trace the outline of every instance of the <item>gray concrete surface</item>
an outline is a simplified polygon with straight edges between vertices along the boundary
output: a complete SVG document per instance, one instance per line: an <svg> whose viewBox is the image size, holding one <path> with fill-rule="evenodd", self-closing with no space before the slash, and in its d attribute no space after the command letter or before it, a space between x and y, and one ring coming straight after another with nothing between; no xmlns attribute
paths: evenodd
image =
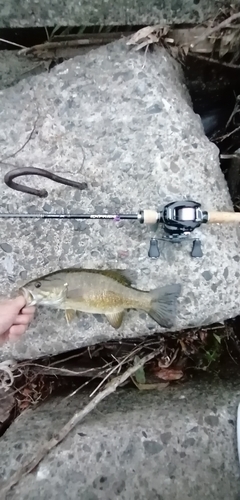
<svg viewBox="0 0 240 500"><path fill-rule="evenodd" d="M32 77L0 92L0 135L1 159L14 155L5 161L16 166L44 167L53 172L88 183L88 189L82 192L40 178L24 179L33 186L45 185L50 195L45 200L11 190L3 182L3 174L13 167L1 164L0 194L2 212L35 212L39 210L47 212L136 212L142 208L156 208L169 201L191 198L200 202L206 210L232 210L231 200L224 177L220 170L218 149L205 137L200 119L194 112L178 66L162 48L147 54L129 51L122 40L61 64L48 73ZM178 282L182 284L182 294L178 302L176 323L172 330L207 324L236 316L239 312L239 245L238 228L233 225L208 225L197 230L195 235L202 238L203 259L191 259L191 242L177 246L163 243L161 258L153 261L148 258L149 239L153 234L150 228L135 222L122 222L118 223L99 221L83 222L6 219L1 221L0 252L0 288L6 295L23 282L59 268L72 266L131 269L136 275L134 285L147 291L157 286ZM46 354L54 354L112 338L133 337L164 330L144 314L136 311L128 312L121 327L118 331L109 326L105 318L82 314L67 326L63 313L39 308L35 319L24 338L16 345L2 347L1 357L33 358ZM24 145L31 133L31 140Z"/></svg>
<svg viewBox="0 0 240 500"><path fill-rule="evenodd" d="M79 2L75 0L68 1L64 0L58 0L51 1L51 4L45 0L21 0L21 3L17 0L0 0L0 27L21 27L67 25L83 25L87 26L94 25L125 25L154 24L158 22L173 23L197 23L216 16L220 8L226 6L223 0L216 2L212 0L189 0L185 2L175 1L138 0L122 0L120 3L113 0L107 0L103 1L93 0L90 2L86 0ZM236 8L239 4L239 0L236 0L234 4Z"/></svg>
<svg viewBox="0 0 240 500"><path fill-rule="evenodd" d="M157 392L151 392L132 390L121 390L116 394L107 399L76 428L57 448L53 449L32 473L20 481L7 496L5 500L35 500L64 498L66 500L111 500L115 498L122 500L240 500L240 468L237 455L236 426L237 407L240 399L239 383L232 384L222 383L180 385ZM87 398L80 394L71 400L56 398L44 404L35 410L28 410L19 417L0 440L0 477L3 482L28 459L37 453L39 447L65 424L72 415L86 404Z"/></svg>
<svg viewBox="0 0 240 500"><path fill-rule="evenodd" d="M46 71L46 67L43 62L35 60L31 60L25 56L19 56L16 51L6 50L2 50L0 53L0 91L7 87L14 85L23 79L27 78L31 75L39 74Z"/></svg>

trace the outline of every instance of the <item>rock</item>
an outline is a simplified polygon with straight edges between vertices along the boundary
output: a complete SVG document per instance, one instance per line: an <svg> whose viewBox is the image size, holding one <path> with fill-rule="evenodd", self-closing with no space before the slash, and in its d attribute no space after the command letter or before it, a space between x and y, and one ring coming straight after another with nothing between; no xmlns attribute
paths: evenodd
<svg viewBox="0 0 240 500"><path fill-rule="evenodd" d="M239 206L240 196L240 152L236 151L233 158L230 160L228 160L229 164L229 168L227 170L227 177L228 185L232 200L235 205Z"/></svg>
<svg viewBox="0 0 240 500"><path fill-rule="evenodd" d="M240 395L239 383L233 384L226 382L197 384L196 382L168 388L160 391L142 391L122 389L105 400L76 427L58 446L53 449L31 473L22 479L8 494L6 500L41 500L47 498L56 499L109 500L113 498L124 500L171 500L175 498L181 500L193 499L198 500L235 500L239 497L240 479L235 422ZM15 421L0 440L0 480L5 481L27 460L36 455L40 447L64 426L75 412L84 407L89 400L87 394L79 393L67 401L62 397L53 398L39 407L25 412Z"/></svg>
<svg viewBox="0 0 240 500"><path fill-rule="evenodd" d="M0 50L0 90L2 90L6 87L11 86L17 83L18 81L26 78L26 76L39 74L47 70L43 63L36 63L36 60L31 60L25 56L19 56L16 50L11 50L10 45L6 43L6 47L8 47L8 50ZM2 19L0 13L0 25ZM4 11L0 8L1 14ZM0 1L0 6L1 8L1 0Z"/></svg>
<svg viewBox="0 0 240 500"><path fill-rule="evenodd" d="M88 189L80 192L80 201L76 201L76 190L42 178L28 177L26 182L33 187L45 187L49 193L48 200L11 190L3 182L3 174L9 169L2 165L0 190L2 211L7 212L11 203L11 211L22 212L43 211L47 201L52 208L51 213L67 210L89 213L102 211L112 213L126 212L133 213L144 208L157 208L170 201L189 198L200 202L205 210L233 210L226 182L219 166L219 150L205 136L199 116L195 114L178 64L161 48L146 53L130 51L123 39L66 62L54 68L50 73L31 77L0 93L0 141L2 158L19 151L11 162L18 166L42 167L80 182L87 181ZM239 244L238 229L233 225L206 225L195 231L195 236L201 238L203 253L202 259L190 258L191 242L186 242L179 246L160 242L161 257L153 261L148 258L149 240L155 233L148 227L135 222L85 221L85 226L75 227L70 221L23 219L1 220L1 241L8 241L12 248L13 267L11 274L17 287L23 270L27 272L27 280L60 268L72 266L131 269L136 275L134 286L147 290L163 285L179 282L182 286L182 294L178 302L178 314L172 331L225 320L239 314ZM154 331L165 331L139 311L128 311L120 330L112 329L104 318L102 323L92 315L81 314L67 327L63 313L39 308L34 321L18 345L2 347L2 358L12 356L22 359L57 353L115 338L143 336ZM9 294L14 286L9 280L3 253L0 249L0 282L2 290ZM27 144L23 147L31 133L35 123L35 130ZM159 227L158 235L163 234Z"/></svg>
<svg viewBox="0 0 240 500"><path fill-rule="evenodd" d="M10 253L12 252L12 248L11 245L10 245L7 243L0 243L0 248L6 253Z"/></svg>
<svg viewBox="0 0 240 500"><path fill-rule="evenodd" d="M67 2L60 0L52 4L50 10L47 0L34 0L29 9L29 1L8 0L7 5L5 0L0 0L0 27L26 27L59 26L125 26L156 24L157 20L161 20L165 24L173 23L177 24L182 23L199 23L217 15L220 7L225 5L223 0L219 0L218 4L212 1L206 0L189 0L183 4L179 1L174 2L171 6L166 0L160 3L153 0L148 0L147 4L144 0L138 0L137 4L132 0L123 0L119 5L113 0L105 0L104 3L93 0L79 4L76 0L71 0Z"/></svg>
<svg viewBox="0 0 240 500"><path fill-rule="evenodd" d="M4 433L7 427L9 426L12 413L13 410L15 406L15 401L14 394L13 390L9 389L6 391L1 388L0 389L0 402L1 400L0 409L0 436Z"/></svg>

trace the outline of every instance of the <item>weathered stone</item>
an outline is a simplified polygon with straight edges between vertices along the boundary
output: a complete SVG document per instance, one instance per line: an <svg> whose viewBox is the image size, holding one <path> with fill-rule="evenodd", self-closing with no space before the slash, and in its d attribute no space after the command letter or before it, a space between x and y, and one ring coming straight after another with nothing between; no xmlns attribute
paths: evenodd
<svg viewBox="0 0 240 500"><path fill-rule="evenodd" d="M227 178L230 194L231 192L231 197L235 205L239 206L240 198L240 152L236 151L235 155L231 160L227 160L229 161L229 167L227 171Z"/></svg>
<svg viewBox="0 0 240 500"><path fill-rule="evenodd" d="M10 190L3 182L3 175L7 170L6 165L1 166L1 211L8 211L8 201L12 211L26 212L34 206L40 212L47 202L52 206L51 213L67 210L89 213L95 211L132 213L144 208L157 208L170 201L189 198L201 202L205 210L233 210L226 182L219 166L219 150L206 137L199 117L193 113L190 99L177 63L161 48L148 53L128 51L124 39L54 67L51 73L32 77L0 93L0 142L2 159L20 149L11 162L18 166L43 167L77 181L87 181L88 189L80 192L80 201L75 199L76 190L42 178L27 178L27 183L35 187L43 186L50 192L47 200ZM238 232L234 225L205 225L194 232L202 240L203 256L200 260L190 257L191 241L176 246L160 242L161 257L153 261L148 258L149 239L155 233L148 227L135 222L88 221L75 232L71 221L23 219L5 220L1 222L1 241L8 241L12 248L11 263L6 260L6 254L0 249L0 287L8 293L14 288L9 273L17 286L21 271L27 271L27 280L59 268L78 265L82 267L130 269L136 273L135 286L148 290L157 286L178 282L182 283L182 294L178 302L178 315L173 330L224 320L239 314L239 243ZM105 319L102 323L92 315L81 314L67 327L63 313L39 308L34 321L23 339L16 346L3 346L1 355L8 358L10 352L18 358L35 357L45 354L53 354L112 338L133 337L164 330L139 311L128 311L120 330L112 329ZM21 148L31 133L34 123L36 128L31 140ZM159 112L152 114L147 111L155 107ZM71 107L67 104L69 100L74 101Z"/></svg>
<svg viewBox="0 0 240 500"><path fill-rule="evenodd" d="M8 494L5 500L42 500L48 498L54 499L110 500L115 497L124 500L170 500L174 499L183 500L235 500L239 499L240 483L240 471L237 451L236 420L237 408L240 398L239 384L217 383L212 380L210 384L189 383L156 391L121 390L104 401L91 413L56 447L52 450L30 474L23 478ZM78 411L86 405L89 400L86 394L80 393L66 401L63 397L53 398L39 407L25 412L15 421L0 440L0 484L2 493L1 480L5 481L27 460L36 455L40 447L58 431Z"/></svg>
<svg viewBox="0 0 240 500"><path fill-rule="evenodd" d="M35 60L31 60L27 57L18 55L16 50L0 50L0 91L6 87L16 84L20 80L24 79L30 75L35 75L40 73L47 70L46 69L43 63L39 63ZM8 48L9 49L9 45L5 44ZM1 25L1 19L0 20Z"/></svg>
<svg viewBox="0 0 240 500"><path fill-rule="evenodd" d="M6 253L10 253L12 252L12 248L11 245L10 245L7 243L3 243L5 242L1 243L0 242L0 246L2 250Z"/></svg>
<svg viewBox="0 0 240 500"><path fill-rule="evenodd" d="M205 0L188 0L183 3L179 1L174 2L150 0L147 2L143 0L122 0L120 3L113 0L106 0L102 3L97 0L82 0L80 4L76 0L52 2L50 9L47 0L23 0L20 2L17 0L0 0L0 27L11 26L11 27L28 26L57 26L75 25L86 26L95 25L99 26L110 25L128 25L155 24L160 21L167 23L196 23L204 21L211 16L214 17L218 14L220 7L225 5L224 1L220 0L217 4L213 1ZM235 1L235 5L239 2Z"/></svg>
<svg viewBox="0 0 240 500"><path fill-rule="evenodd" d="M0 388L0 402L1 400L0 407L0 436L5 432L10 423L11 415L15 406L15 399L13 395L13 390L10 389L10 387L7 391L4 389ZM2 370L0 365L0 374L2 377Z"/></svg>

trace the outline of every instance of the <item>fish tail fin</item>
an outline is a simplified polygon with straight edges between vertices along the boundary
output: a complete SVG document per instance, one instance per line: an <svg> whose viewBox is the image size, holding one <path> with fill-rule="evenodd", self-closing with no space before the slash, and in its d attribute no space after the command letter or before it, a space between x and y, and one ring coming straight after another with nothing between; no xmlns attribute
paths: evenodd
<svg viewBox="0 0 240 500"><path fill-rule="evenodd" d="M177 300L181 292L181 284L175 284L173 285L167 285L163 287L159 287L149 292L151 300L150 305L148 312L149 316L152 318L161 326L168 328L172 327L175 321L176 315L177 304Z"/></svg>

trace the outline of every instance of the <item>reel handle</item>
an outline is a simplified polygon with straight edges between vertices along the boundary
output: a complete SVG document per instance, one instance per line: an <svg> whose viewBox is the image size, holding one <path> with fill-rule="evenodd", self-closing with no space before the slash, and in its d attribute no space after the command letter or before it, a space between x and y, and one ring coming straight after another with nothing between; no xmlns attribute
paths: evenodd
<svg viewBox="0 0 240 500"><path fill-rule="evenodd" d="M208 212L208 218L207 222L210 223L232 223L237 222L235 223L240 223L240 213L238 212L219 212L212 211Z"/></svg>

